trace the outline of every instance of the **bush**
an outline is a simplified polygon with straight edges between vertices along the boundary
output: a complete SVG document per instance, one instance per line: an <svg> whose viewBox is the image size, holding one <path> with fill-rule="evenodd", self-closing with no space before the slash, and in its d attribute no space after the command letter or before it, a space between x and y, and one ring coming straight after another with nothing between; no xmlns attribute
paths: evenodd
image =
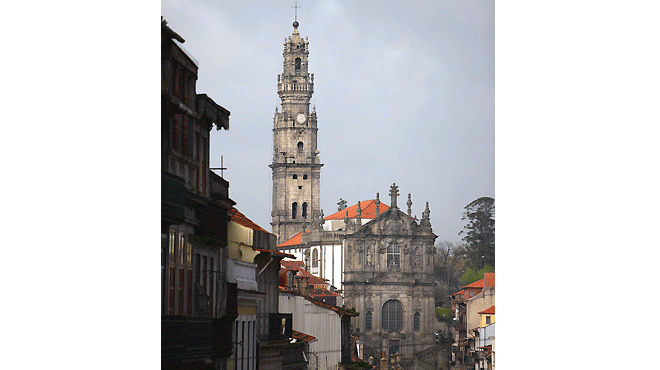
<svg viewBox="0 0 660 370"><path fill-rule="evenodd" d="M436 307L435 312L436 318L437 316L438 321L445 322L449 324L451 323L452 317L451 307Z"/></svg>

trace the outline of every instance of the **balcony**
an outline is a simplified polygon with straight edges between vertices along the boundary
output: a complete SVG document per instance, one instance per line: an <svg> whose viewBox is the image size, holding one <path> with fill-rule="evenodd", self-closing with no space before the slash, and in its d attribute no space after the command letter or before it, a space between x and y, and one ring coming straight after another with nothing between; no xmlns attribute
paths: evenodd
<svg viewBox="0 0 660 370"><path fill-rule="evenodd" d="M292 313L266 313L264 314L258 314L257 317L258 339L265 341L272 341L285 340L292 337Z"/></svg>

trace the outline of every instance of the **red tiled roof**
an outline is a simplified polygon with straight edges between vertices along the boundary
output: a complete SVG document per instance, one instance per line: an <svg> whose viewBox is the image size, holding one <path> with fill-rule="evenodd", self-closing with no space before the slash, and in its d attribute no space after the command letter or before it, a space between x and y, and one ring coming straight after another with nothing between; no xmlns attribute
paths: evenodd
<svg viewBox="0 0 660 370"><path fill-rule="evenodd" d="M277 245L277 247L284 247L302 244L302 231L292 237L288 240L281 244ZM309 231L304 231L307 233L311 232L308 230Z"/></svg>
<svg viewBox="0 0 660 370"><path fill-rule="evenodd" d="M478 314L495 314L495 306L493 305L485 310L478 312Z"/></svg>
<svg viewBox="0 0 660 370"><path fill-rule="evenodd" d="M325 297L340 296L340 294L335 292L330 291L326 289L314 289L308 293L312 297Z"/></svg>
<svg viewBox="0 0 660 370"><path fill-rule="evenodd" d="M256 248L252 248L256 251L267 253L270 253L276 256L286 258L297 258L293 255L282 252L270 250Z"/></svg>
<svg viewBox="0 0 660 370"><path fill-rule="evenodd" d="M308 278L308 282L307 280L308 285L327 285L327 283L328 279L321 278L310 273L303 269L299 269L297 276L309 277Z"/></svg>
<svg viewBox="0 0 660 370"><path fill-rule="evenodd" d="M488 287L495 287L495 273L485 273L486 285Z"/></svg>
<svg viewBox="0 0 660 370"><path fill-rule="evenodd" d="M271 233L262 228L258 225L249 219L234 207L232 207L228 212L228 216L230 220L235 222L245 227L264 232L268 234L272 234Z"/></svg>
<svg viewBox="0 0 660 370"><path fill-rule="evenodd" d="M483 288L484 286L484 278L485 280L485 286L488 287L494 287L495 285L495 273L485 273L485 277L477 281L463 287L464 288Z"/></svg>
<svg viewBox="0 0 660 370"><path fill-rule="evenodd" d="M361 214L361 218L372 219L376 217L376 210L375 199L371 199L373 200L360 201ZM348 217L352 219L357 218L357 203L352 206L325 217L324 216L324 220L344 220L346 216L346 211L348 211ZM381 202L379 208L380 214L384 213L389 207L386 203Z"/></svg>
<svg viewBox="0 0 660 370"><path fill-rule="evenodd" d="M294 339L303 341L307 343L309 343L313 342L317 340L317 338L313 336L293 330L292 332L292 336Z"/></svg>
<svg viewBox="0 0 660 370"><path fill-rule="evenodd" d="M279 263L282 265L282 266L288 269L304 269L304 261L290 261L284 260Z"/></svg>

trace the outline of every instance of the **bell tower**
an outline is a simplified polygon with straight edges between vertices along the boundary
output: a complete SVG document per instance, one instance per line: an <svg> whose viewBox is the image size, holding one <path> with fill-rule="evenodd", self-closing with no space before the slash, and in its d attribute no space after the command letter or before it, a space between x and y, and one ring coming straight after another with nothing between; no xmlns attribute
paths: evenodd
<svg viewBox="0 0 660 370"><path fill-rule="evenodd" d="M320 161L317 146L317 117L315 107L310 111L310 101L314 88L314 74L308 73L308 41L301 38L298 29L299 24L296 19L293 24L294 29L292 35L285 39L283 54L283 73L277 76L278 93L281 100L281 112L276 106L273 124L273 159L271 164L273 184L272 213L272 232L278 236L277 243L281 244L303 230L304 223L309 223L321 216L320 203L320 170L323 165Z"/></svg>

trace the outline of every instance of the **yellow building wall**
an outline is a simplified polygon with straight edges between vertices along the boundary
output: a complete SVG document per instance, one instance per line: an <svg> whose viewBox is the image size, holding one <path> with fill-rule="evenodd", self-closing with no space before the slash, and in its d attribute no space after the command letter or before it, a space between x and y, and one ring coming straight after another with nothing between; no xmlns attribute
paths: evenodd
<svg viewBox="0 0 660 370"><path fill-rule="evenodd" d="M495 323L495 314L480 314L481 318L481 320L480 327L484 327L489 325ZM486 323L486 317L489 316L490 316L490 323Z"/></svg>
<svg viewBox="0 0 660 370"><path fill-rule="evenodd" d="M240 225L232 221L228 222L228 258L242 261L252 263L254 262L254 258L259 252L253 250L251 246L253 245L253 236L254 230L250 228Z"/></svg>

